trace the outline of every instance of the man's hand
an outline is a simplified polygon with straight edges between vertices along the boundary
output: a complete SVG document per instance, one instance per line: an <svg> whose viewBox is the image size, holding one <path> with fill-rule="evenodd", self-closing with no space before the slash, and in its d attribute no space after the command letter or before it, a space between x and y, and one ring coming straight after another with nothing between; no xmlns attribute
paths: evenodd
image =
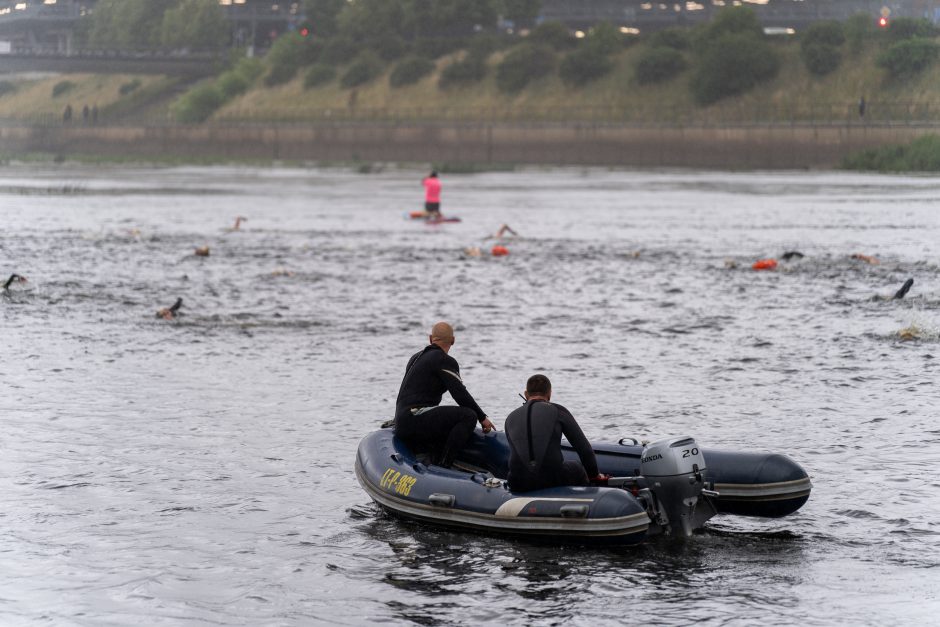
<svg viewBox="0 0 940 627"><path fill-rule="evenodd" d="M490 418L485 418L481 424L483 433L486 434L497 429L495 426L489 419Z"/></svg>

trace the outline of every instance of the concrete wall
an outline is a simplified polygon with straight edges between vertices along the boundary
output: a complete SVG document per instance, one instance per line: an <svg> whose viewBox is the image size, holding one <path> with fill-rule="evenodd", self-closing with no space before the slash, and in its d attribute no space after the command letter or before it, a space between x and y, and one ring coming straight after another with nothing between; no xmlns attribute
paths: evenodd
<svg viewBox="0 0 940 627"><path fill-rule="evenodd" d="M940 132L940 125L757 126L674 128L595 124L448 124L352 123L267 126L239 126L87 127L74 124L60 127L0 127L0 154L6 156L29 152L131 156L226 157L322 161L360 161L534 164L752 169L828 168L837 165L844 156L866 148L895 143L906 143L925 133Z"/></svg>

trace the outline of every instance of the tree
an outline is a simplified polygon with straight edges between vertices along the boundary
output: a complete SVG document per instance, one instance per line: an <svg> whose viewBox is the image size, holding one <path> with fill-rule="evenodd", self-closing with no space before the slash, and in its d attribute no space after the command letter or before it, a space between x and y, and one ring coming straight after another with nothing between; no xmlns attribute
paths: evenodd
<svg viewBox="0 0 940 627"><path fill-rule="evenodd" d="M476 31L477 27L492 28L496 24L497 10L493 0L404 0L403 5L405 16L404 30L412 37L437 37L449 35L468 35Z"/></svg>
<svg viewBox="0 0 940 627"><path fill-rule="evenodd" d="M779 68L779 60L773 49L764 41L750 33L725 33L709 43L698 60L696 70L691 83L693 94L699 104L708 105L726 97L742 93L776 76Z"/></svg>
<svg viewBox="0 0 940 627"><path fill-rule="evenodd" d="M91 22L89 41L93 46L138 49L158 46L161 42L161 29L164 13L177 4L177 0L100 0L90 18Z"/></svg>
<svg viewBox="0 0 940 627"><path fill-rule="evenodd" d="M339 26L338 17L343 8L348 4L346 0L304 0L303 9L315 37L329 38L336 34Z"/></svg>
<svg viewBox="0 0 940 627"><path fill-rule="evenodd" d="M404 8L402 0L359 0L347 4L338 15L339 32L355 41L366 43L386 37L390 34L403 35Z"/></svg>
<svg viewBox="0 0 940 627"><path fill-rule="evenodd" d="M216 0L181 0L179 6L166 11L163 16L161 43L169 47L185 47L197 49L219 49L228 44L230 29L222 9Z"/></svg>

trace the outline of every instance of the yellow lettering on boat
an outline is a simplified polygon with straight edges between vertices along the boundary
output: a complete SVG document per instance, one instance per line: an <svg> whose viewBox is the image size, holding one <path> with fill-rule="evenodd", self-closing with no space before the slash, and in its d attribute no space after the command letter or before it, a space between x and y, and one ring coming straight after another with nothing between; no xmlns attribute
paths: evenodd
<svg viewBox="0 0 940 627"><path fill-rule="evenodd" d="M408 496L413 486L414 486L418 478L408 475L404 475L390 467L384 472L380 481L380 487L404 496Z"/></svg>

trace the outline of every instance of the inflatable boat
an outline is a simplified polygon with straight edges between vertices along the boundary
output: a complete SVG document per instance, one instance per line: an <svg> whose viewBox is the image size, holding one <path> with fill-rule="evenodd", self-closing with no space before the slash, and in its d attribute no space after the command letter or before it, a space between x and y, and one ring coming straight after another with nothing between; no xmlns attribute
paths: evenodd
<svg viewBox="0 0 940 627"><path fill-rule="evenodd" d="M600 473L610 476L603 484L589 487L559 487L529 492L511 492L503 479L508 475L509 448L504 433L496 432L486 435L477 430L451 470L427 464L425 456L414 452L387 427L364 436L359 445L355 466L356 478L371 498L382 508L395 515L426 522L486 532L541 537L556 541L601 542L632 544L658 534L689 536L718 513L774 518L794 513L808 500L812 485L809 476L799 465L783 455L733 452L701 449L692 437L677 437L643 445L629 437L612 444L594 444ZM578 460L576 452L563 445L564 458Z"/></svg>

